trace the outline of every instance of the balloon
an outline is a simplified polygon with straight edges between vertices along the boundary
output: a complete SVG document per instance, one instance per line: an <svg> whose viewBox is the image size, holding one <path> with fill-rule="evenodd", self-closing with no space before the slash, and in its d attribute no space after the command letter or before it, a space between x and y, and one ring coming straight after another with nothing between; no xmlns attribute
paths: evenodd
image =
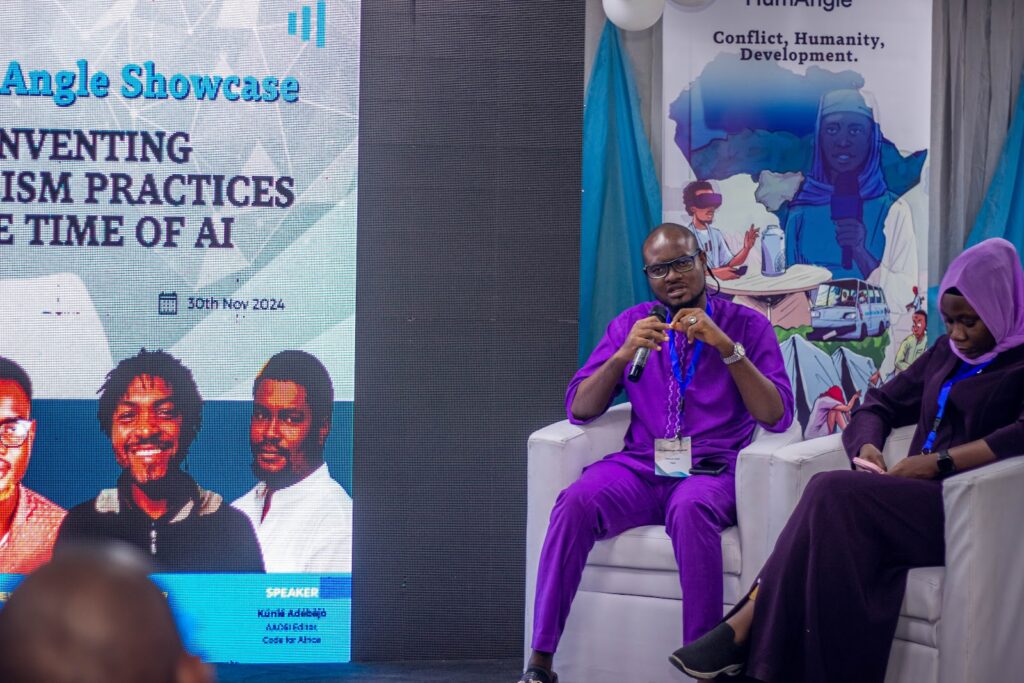
<svg viewBox="0 0 1024 683"><path fill-rule="evenodd" d="M716 0L671 0L673 4L685 10L701 10L712 4Z"/></svg>
<svg viewBox="0 0 1024 683"><path fill-rule="evenodd" d="M615 25L624 30L633 31L645 30L657 23L664 10L666 0L603 0L603 5L606 15Z"/></svg>

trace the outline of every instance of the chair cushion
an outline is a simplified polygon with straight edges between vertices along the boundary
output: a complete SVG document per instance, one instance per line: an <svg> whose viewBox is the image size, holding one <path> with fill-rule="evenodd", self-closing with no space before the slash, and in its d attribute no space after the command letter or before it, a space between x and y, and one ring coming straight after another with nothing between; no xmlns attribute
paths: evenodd
<svg viewBox="0 0 1024 683"><path fill-rule="evenodd" d="M587 565L661 571L677 573L677 567L671 541L662 525L651 525L638 527L628 530L617 536L597 542L588 557ZM731 527L722 532L723 570L725 574L739 575L741 570L741 559L738 527Z"/></svg>
<svg viewBox="0 0 1024 683"><path fill-rule="evenodd" d="M931 648L938 647L938 623L941 616L942 597L945 567L913 568L908 574L904 598L895 634L896 639Z"/></svg>
<svg viewBox="0 0 1024 683"><path fill-rule="evenodd" d="M911 569L908 574L904 600L900 614L913 618L935 623L941 616L943 585L945 574L945 567L926 567Z"/></svg>
<svg viewBox="0 0 1024 683"><path fill-rule="evenodd" d="M583 573L579 589L587 592L628 596L641 596L679 601L683 598L677 572L593 565L587 565ZM747 587L741 586L739 575L723 574L723 595L724 603L729 606L734 604Z"/></svg>
<svg viewBox="0 0 1024 683"><path fill-rule="evenodd" d="M898 641L903 641L930 648L938 648L938 624L901 615L898 620L894 637Z"/></svg>

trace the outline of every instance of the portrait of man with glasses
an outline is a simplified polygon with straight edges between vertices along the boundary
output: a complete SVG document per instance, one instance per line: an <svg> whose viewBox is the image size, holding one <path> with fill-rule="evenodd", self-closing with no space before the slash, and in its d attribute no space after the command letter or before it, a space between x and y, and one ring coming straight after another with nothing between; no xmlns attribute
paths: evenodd
<svg viewBox="0 0 1024 683"><path fill-rule="evenodd" d="M26 371L14 361L0 357L0 573L28 574L50 559L59 527L66 514L65 510L21 484L29 463L37 423L31 418L32 383Z"/></svg>
<svg viewBox="0 0 1024 683"><path fill-rule="evenodd" d="M586 468L578 480L561 492L553 509L539 561L530 662L519 682L554 683L553 658L589 553L595 542L638 526L664 523L672 542L683 595L683 641L690 642L714 627L721 619L724 599L720 531L736 523L735 471L738 452L750 443L757 425L774 432L784 432L793 421L793 395L773 327L762 314L708 291L709 262L695 235L683 225L664 224L654 229L643 244L643 268L655 300L633 306L615 317L587 361L570 382L565 400L568 419L575 424L586 424L603 414L623 391L633 408L623 449ZM641 372L635 367L646 358Z"/></svg>

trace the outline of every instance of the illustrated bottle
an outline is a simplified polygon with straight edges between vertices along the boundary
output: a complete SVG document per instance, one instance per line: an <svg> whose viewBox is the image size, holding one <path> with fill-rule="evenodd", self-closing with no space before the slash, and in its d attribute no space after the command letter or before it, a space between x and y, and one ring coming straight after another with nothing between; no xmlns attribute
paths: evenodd
<svg viewBox="0 0 1024 683"><path fill-rule="evenodd" d="M784 233L778 225L768 225L761 235L762 276L773 277L782 275L786 270L786 260L785 237Z"/></svg>

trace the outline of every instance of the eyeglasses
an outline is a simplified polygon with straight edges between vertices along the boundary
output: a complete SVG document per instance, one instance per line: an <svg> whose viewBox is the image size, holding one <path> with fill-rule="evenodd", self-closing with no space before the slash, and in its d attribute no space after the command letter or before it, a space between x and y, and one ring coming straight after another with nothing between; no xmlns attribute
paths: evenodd
<svg viewBox="0 0 1024 683"><path fill-rule="evenodd" d="M688 272L694 269L698 258L703 250L698 250L694 255L685 255L669 262L645 265L643 269L647 276L653 279L664 279L668 274L670 268L680 274Z"/></svg>
<svg viewBox="0 0 1024 683"><path fill-rule="evenodd" d="M24 444L31 430L32 420L22 419L18 419L0 424L0 443L7 448L17 448Z"/></svg>

